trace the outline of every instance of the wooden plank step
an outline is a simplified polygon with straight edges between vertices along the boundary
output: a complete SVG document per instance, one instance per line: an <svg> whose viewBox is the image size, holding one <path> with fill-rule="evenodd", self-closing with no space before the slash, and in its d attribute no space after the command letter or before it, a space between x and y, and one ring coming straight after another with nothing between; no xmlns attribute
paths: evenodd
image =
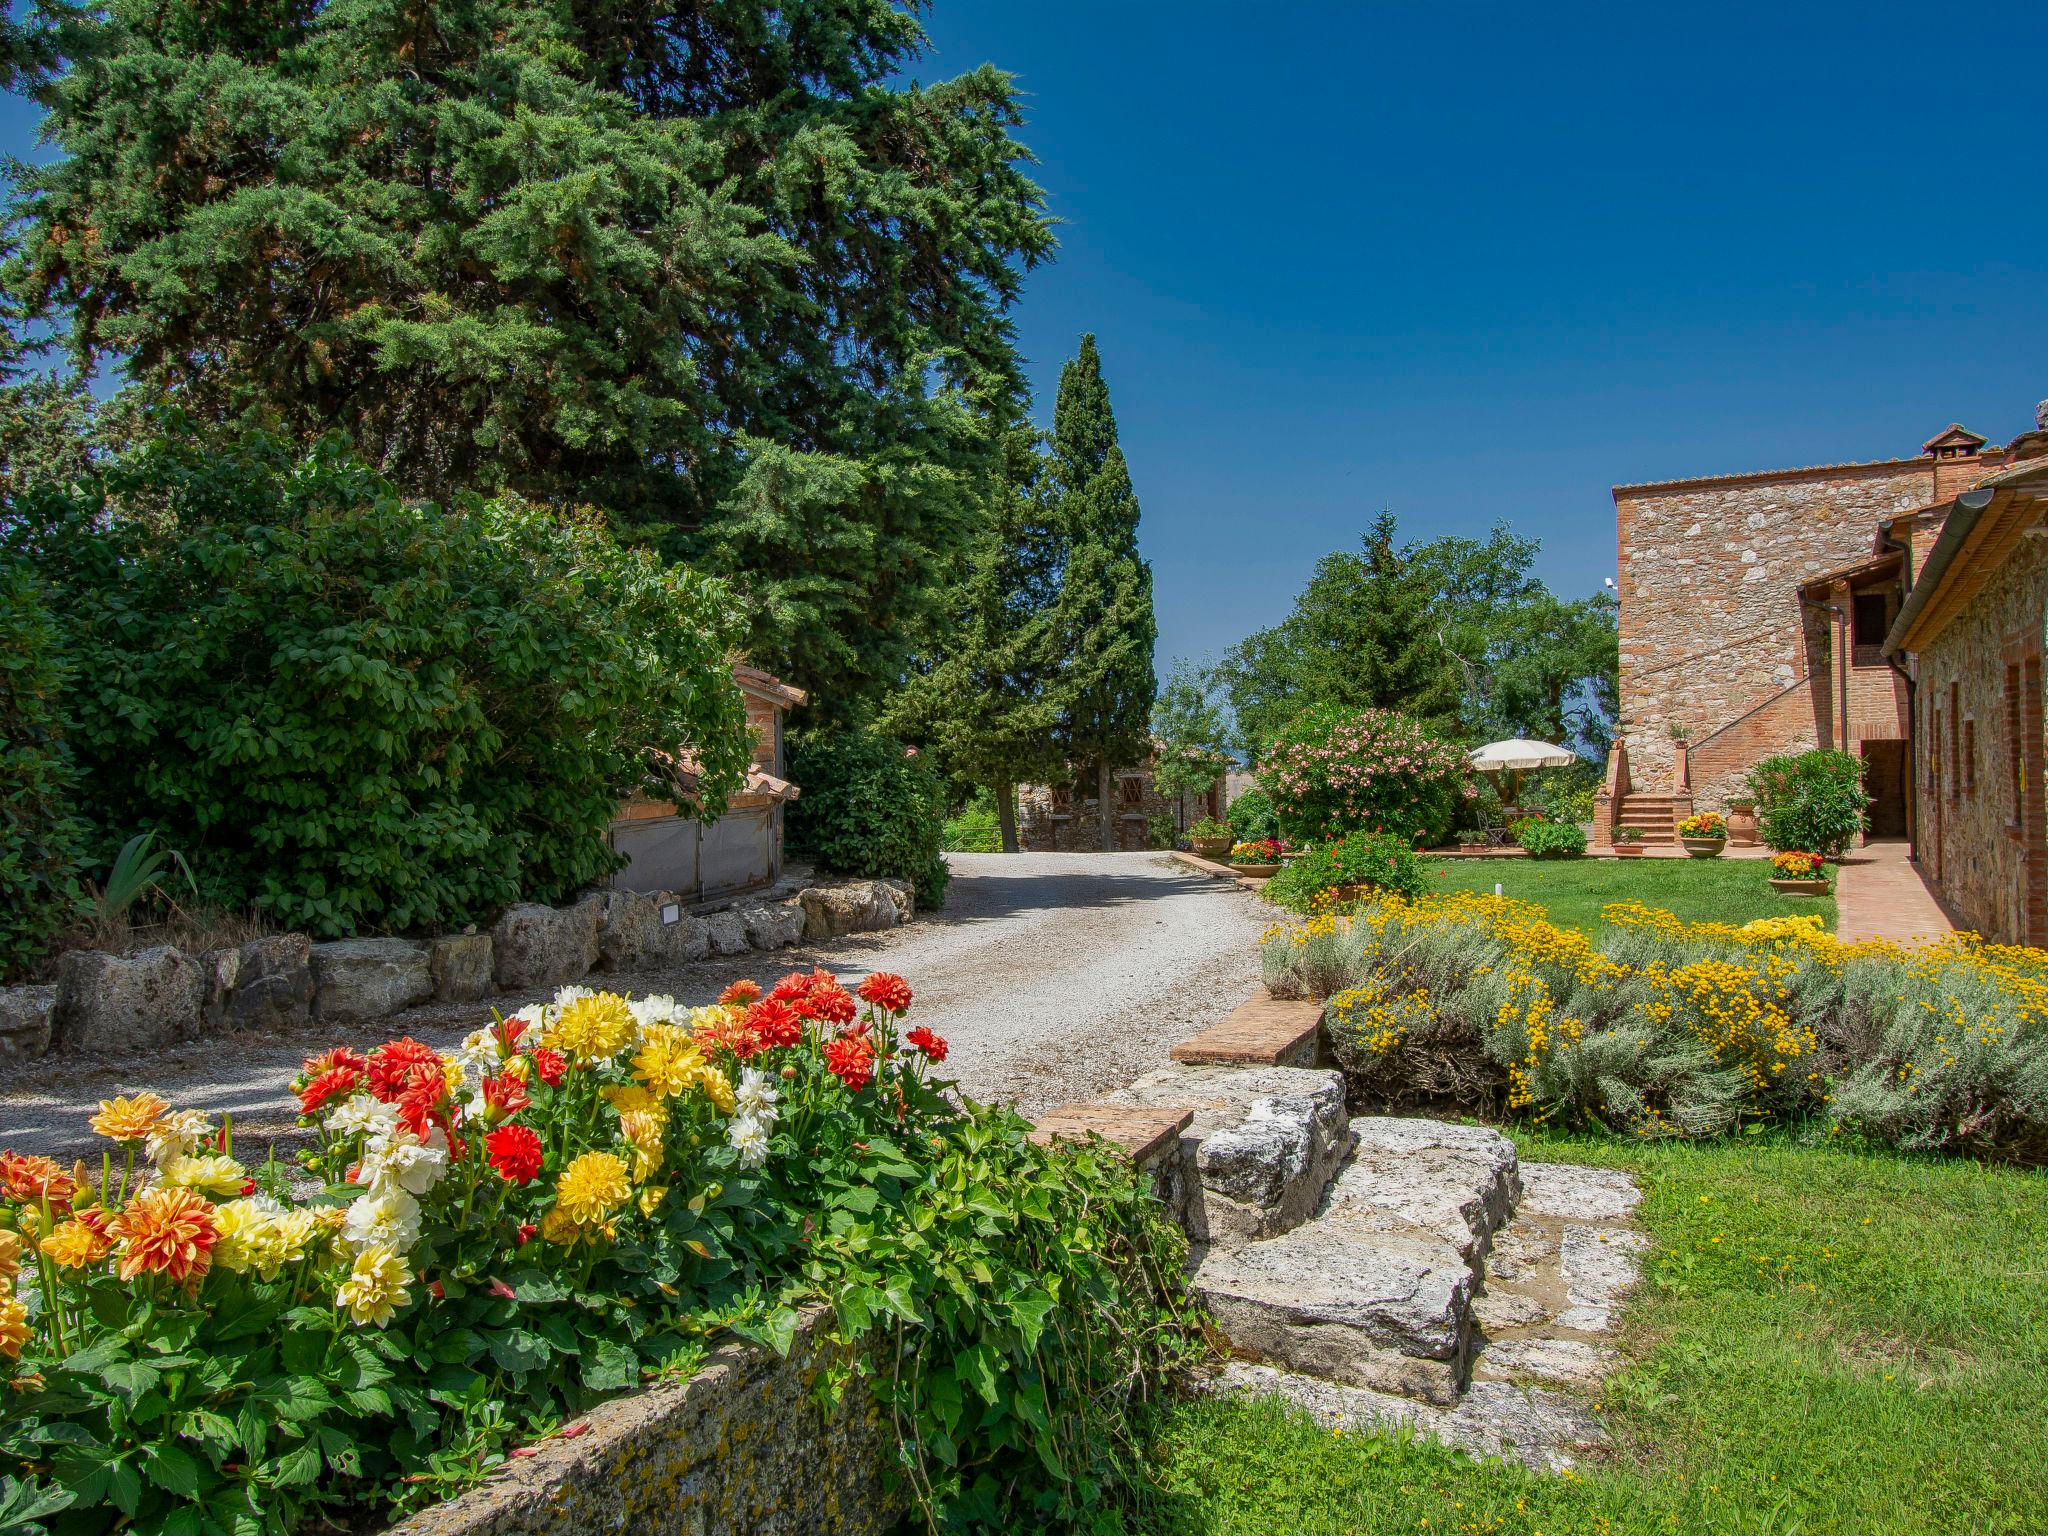
<svg viewBox="0 0 2048 1536"><path fill-rule="evenodd" d="M1185 1065L1282 1066L1311 1066L1317 1060L1323 1005L1316 1002L1275 999L1263 987L1221 1023L1171 1048L1171 1059Z"/></svg>
<svg viewBox="0 0 2048 1536"><path fill-rule="evenodd" d="M1192 1108L1165 1108L1094 1102L1064 1104L1037 1119L1028 1138L1043 1146L1057 1140L1084 1140L1093 1135L1119 1146L1134 1163L1144 1163L1172 1143L1194 1118Z"/></svg>

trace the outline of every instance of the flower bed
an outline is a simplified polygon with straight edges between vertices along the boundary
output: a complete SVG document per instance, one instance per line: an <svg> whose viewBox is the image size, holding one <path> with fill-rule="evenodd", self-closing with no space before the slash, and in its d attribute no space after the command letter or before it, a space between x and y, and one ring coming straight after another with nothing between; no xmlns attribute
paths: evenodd
<svg viewBox="0 0 2048 1536"><path fill-rule="evenodd" d="M1096 1148L1033 1148L1015 1116L957 1100L933 1074L948 1053L941 1037L903 1022L912 994L900 977L871 975L853 993L819 972L735 987L708 1009L576 989L478 1030L449 1054L408 1039L314 1057L293 1085L314 1142L297 1173L236 1160L231 1127L147 1093L107 1101L91 1124L111 1145L99 1168L0 1153L0 1379L11 1393L0 1463L55 1531L284 1531L318 1505L401 1510L445 1497L605 1395L693 1370L721 1330L787 1349L804 1303L823 1296L835 1310L833 1392L880 1360L867 1386L898 1426L907 1497L932 1521L1078 1508L1119 1465L1115 1418L1175 1357L1179 1238L1119 1159Z"/></svg>
<svg viewBox="0 0 2048 1536"><path fill-rule="evenodd" d="M1361 1098L1410 1103L1443 1100L1648 1136L1713 1136L1759 1120L1810 1117L1908 1149L1951 1151L2031 1162L2048 1161L2048 952L1983 945L1965 934L1913 949L1882 941L1846 944L1823 931L1817 918L1769 918L1744 925L1690 924L1637 904L1610 905L1601 937L1554 926L1531 904L1462 892L1415 901L1378 900L1349 917L1327 915L1268 934L1263 953L1267 983L1278 996L1327 995L1331 1048Z"/></svg>

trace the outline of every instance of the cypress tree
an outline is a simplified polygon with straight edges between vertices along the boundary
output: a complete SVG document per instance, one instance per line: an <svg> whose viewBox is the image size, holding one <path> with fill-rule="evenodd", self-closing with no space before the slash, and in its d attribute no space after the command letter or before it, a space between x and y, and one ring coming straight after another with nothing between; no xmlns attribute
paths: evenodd
<svg viewBox="0 0 2048 1536"><path fill-rule="evenodd" d="M1057 509L1053 521L1065 553L1051 627L1061 666L1056 688L1060 724L1058 734L1068 762L1077 768L1094 767L1104 850L1116 847L1112 775L1117 766L1141 763L1150 755L1149 721L1156 688L1151 570L1137 550L1139 507L1118 441L1115 420L1094 337L1083 335L1078 356L1063 366L1048 453L1048 487Z"/></svg>
<svg viewBox="0 0 2048 1536"><path fill-rule="evenodd" d="M974 526L974 488L1023 392L1005 311L1052 237L1013 131L1022 119L1011 80L989 66L932 86L897 83L925 45L913 9L882 0L565 5L546 0L247 0L111 0L96 12L51 3L64 24L0 40L45 107L58 160L15 170L23 244L7 287L39 319L63 324L81 374L114 357L140 389L212 424L248 419L307 440L339 425L406 494L444 499L461 486L606 508L623 533L740 583L752 603L751 655L848 711L894 682ZM67 66L44 77L36 49L55 39Z"/></svg>

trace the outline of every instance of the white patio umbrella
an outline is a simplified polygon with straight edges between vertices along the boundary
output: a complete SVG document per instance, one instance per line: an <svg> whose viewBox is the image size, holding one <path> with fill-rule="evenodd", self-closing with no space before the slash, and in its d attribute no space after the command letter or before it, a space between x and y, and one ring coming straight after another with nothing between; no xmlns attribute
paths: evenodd
<svg viewBox="0 0 2048 1536"><path fill-rule="evenodd" d="M1519 797L1520 775L1524 772L1543 768L1568 766L1577 760L1576 754L1564 747L1541 741L1525 739L1510 739L1491 743L1473 750L1467 757L1476 770L1494 776L1504 802L1511 802Z"/></svg>

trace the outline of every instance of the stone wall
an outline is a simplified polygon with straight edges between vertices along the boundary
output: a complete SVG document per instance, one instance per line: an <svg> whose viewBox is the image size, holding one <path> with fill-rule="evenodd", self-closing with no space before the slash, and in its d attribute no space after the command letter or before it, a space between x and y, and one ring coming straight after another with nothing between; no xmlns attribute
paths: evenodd
<svg viewBox="0 0 2048 1536"><path fill-rule="evenodd" d="M1616 488L1620 614L1620 704L1636 788L1658 794L1670 787L1673 729L1699 744L1747 714L1722 741L1725 750L1704 763L1715 777L1694 783L1697 804L1720 805L1749 763L1772 752L1801 750L1817 744L1827 705L1773 703L1826 662L1826 625L1800 602L1800 583L1871 557L1880 521L1925 506L1934 492L1934 462L1916 460Z"/></svg>
<svg viewBox="0 0 2048 1536"><path fill-rule="evenodd" d="M856 1385L831 1409L820 1408L815 1391L830 1360L824 1336L830 1312L813 1308L786 1359L747 1344L723 1347L692 1378L600 1404L585 1416L585 1434L542 1442L534 1455L512 1461L484 1486L390 1528L389 1536L592 1536L621 1532L653 1536L880 1536L904 1517L906 1503L883 1492L882 1469L895 1456L895 1431L867 1392Z"/></svg>
<svg viewBox="0 0 2048 1536"><path fill-rule="evenodd" d="M1084 852L1101 850L1098 798L1063 787L1025 785L1018 790L1019 846L1026 852ZM1116 847L1127 852L1150 848L1149 819L1163 815L1175 818L1178 826L1187 826L1207 815L1221 818L1225 807L1225 787L1222 775L1207 793L1182 795L1178 800L1158 793L1148 769L1132 769L1117 773Z"/></svg>
<svg viewBox="0 0 2048 1536"><path fill-rule="evenodd" d="M807 881L715 907L693 907L682 893L601 892L562 908L526 903L508 909L491 929L423 939L377 936L315 943L305 934L279 934L193 957L167 944L122 954L83 950L66 953L56 963L54 984L0 989L0 1061L55 1050L83 1053L153 1049L197 1038L254 1030L282 1030L314 1023L353 1025L379 1020L422 1003L475 1003L500 992L531 995L581 980L588 974L778 949L902 925L911 919L914 895L907 881L875 880L812 884Z"/></svg>
<svg viewBox="0 0 2048 1536"><path fill-rule="evenodd" d="M1924 870L1967 927L1998 943L2041 943L2048 935L2043 913L2027 910L2041 894L2029 888L2028 841L2039 842L2043 829L2027 826L2019 796L2028 770L2041 774L2043 624L2048 608L2048 541L2023 537L1963 613L1938 634L1916 657L1916 851Z"/></svg>

